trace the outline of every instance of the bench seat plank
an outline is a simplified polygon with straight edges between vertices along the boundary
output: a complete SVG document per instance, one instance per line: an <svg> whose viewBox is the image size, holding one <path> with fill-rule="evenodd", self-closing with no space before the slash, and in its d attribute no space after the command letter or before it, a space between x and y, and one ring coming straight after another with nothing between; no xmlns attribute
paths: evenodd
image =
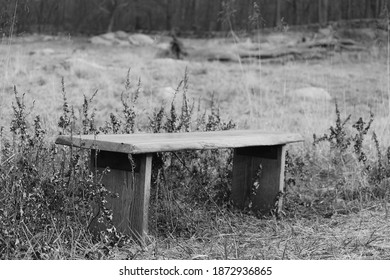
<svg viewBox="0 0 390 280"><path fill-rule="evenodd" d="M263 146L283 145L288 143L299 142L303 140L299 134L273 133L267 133L257 130L232 130L228 131L206 132L170 133L163 133L153 134L149 133L127 134L103 135L89 135L63 136L59 136L56 141L57 144L115 152L138 154L173 151L186 150L194 150L232 148Z"/></svg>

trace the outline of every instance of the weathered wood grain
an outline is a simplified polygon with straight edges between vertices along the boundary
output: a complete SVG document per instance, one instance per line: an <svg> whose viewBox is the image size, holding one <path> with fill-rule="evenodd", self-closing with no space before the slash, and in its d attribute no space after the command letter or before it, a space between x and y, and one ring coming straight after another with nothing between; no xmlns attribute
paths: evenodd
<svg viewBox="0 0 390 280"><path fill-rule="evenodd" d="M279 145L302 141L302 137L298 134L276 133L266 133L262 131L254 130L233 130L231 131L205 132L173 133L147 134L146 133L132 134L100 135L58 136L56 142L58 144L86 148L116 152L136 154L184 150L218 149L225 148L233 148L257 146L264 146Z"/></svg>
<svg viewBox="0 0 390 280"><path fill-rule="evenodd" d="M232 199L236 206L240 208L244 208L250 205L252 210L259 211L264 213L268 212L274 208L274 204L279 193L283 191L284 183L285 145L278 145L276 146L268 146L252 148L243 148L235 149L234 155L233 168L232 195ZM257 188L253 187L259 167L261 167L260 178L257 178L259 184ZM281 207L282 202L280 199L276 207Z"/></svg>
<svg viewBox="0 0 390 280"><path fill-rule="evenodd" d="M121 232L132 236L143 243L144 238L148 231L148 212L150 193L150 184L152 160L152 155L148 154L134 155L133 160L136 168L132 171L128 171L132 165L129 160L125 161L121 159L120 163L124 165L116 169L110 168L110 172L105 176L103 176L101 181L106 188L111 192L119 196L115 198L107 197L108 205L113 212L113 223L117 230ZM112 166L105 166L106 160L111 156L113 160L118 157L118 153L105 152L102 162L100 162L100 153L95 156L92 152L91 159L92 166L101 172L107 167ZM97 232L107 227L107 223L98 223L98 219L101 215L100 210L96 204L95 214L99 214L91 222L90 228L92 232ZM127 154L123 155L128 158ZM114 161L107 161L109 163Z"/></svg>
<svg viewBox="0 0 390 280"><path fill-rule="evenodd" d="M138 180L136 184L134 184L134 195L130 204L130 213L125 213L130 215L130 227L135 230L138 235L138 239L142 242L144 242L146 234L148 233L148 215L149 211L150 191L151 184L152 166L152 154L143 154L139 155L140 159L140 170Z"/></svg>

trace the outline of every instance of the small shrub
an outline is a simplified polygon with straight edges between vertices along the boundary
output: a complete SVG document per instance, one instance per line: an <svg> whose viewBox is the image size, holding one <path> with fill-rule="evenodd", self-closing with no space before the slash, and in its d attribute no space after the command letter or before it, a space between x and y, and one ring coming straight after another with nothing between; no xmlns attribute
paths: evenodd
<svg viewBox="0 0 390 280"><path fill-rule="evenodd" d="M380 190L389 177L389 166L383 158L375 132L371 132L377 153L377 159L368 159L367 154L367 136L375 119L372 113L367 123L361 117L349 127L351 115L342 121L341 114L336 103L335 107L336 119L335 126L331 126L328 134L318 137L314 135L312 148L307 150L303 155L288 154L286 158L286 175L287 197L286 207L293 212L298 211L296 207L300 205L318 212L325 216L330 216L336 213L347 213L351 211L355 211L366 203L383 196L384 190Z"/></svg>
<svg viewBox="0 0 390 280"><path fill-rule="evenodd" d="M8 259L12 258L43 259L51 258L58 253L58 247L65 252L75 251L81 248L73 248L75 235L88 236L88 224L94 212L92 201L104 203L107 192L99 179L103 174L94 173L89 170L89 153L79 149L72 148L58 147L46 139L46 131L43 126L40 117L36 116L30 121L31 111L27 110L24 95L19 95L15 87L15 102L13 106L13 117L10 124L10 134L4 133L4 129L1 130L0 195L0 259ZM62 80L63 110L58 124L61 133L75 134L76 124L77 119L74 115L74 111L67 102L64 83ZM85 97L83 106L80 129L84 133L92 133L96 131L94 124L94 113L89 113L91 100ZM55 244L57 240L61 240L61 244Z"/></svg>

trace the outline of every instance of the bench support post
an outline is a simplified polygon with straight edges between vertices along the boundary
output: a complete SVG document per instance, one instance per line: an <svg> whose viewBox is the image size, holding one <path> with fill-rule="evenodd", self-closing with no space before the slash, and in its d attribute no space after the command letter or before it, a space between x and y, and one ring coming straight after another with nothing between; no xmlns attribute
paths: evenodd
<svg viewBox="0 0 390 280"><path fill-rule="evenodd" d="M275 203L278 202L276 206L280 210L282 203L279 193L283 191L284 186L285 154L285 145L278 145L276 146L263 146L240 148L234 149L233 171L232 194L232 199L235 205L240 208L250 207L254 211L262 213L266 213L275 208ZM258 184L254 184L256 179ZM258 179L256 175L260 175Z"/></svg>
<svg viewBox="0 0 390 280"><path fill-rule="evenodd" d="M118 231L132 236L142 243L148 230L148 213L150 193L152 158L152 154L146 154L134 155L130 158L128 154L114 152L100 151L96 154L92 149L91 158L92 171L95 168L101 172L108 166L111 171L103 176L102 181L107 190L119 196L115 198L107 198L108 204L113 212L113 223ZM96 216L91 222L90 230L95 233L102 229L107 227L96 220L99 218L98 207L96 207Z"/></svg>

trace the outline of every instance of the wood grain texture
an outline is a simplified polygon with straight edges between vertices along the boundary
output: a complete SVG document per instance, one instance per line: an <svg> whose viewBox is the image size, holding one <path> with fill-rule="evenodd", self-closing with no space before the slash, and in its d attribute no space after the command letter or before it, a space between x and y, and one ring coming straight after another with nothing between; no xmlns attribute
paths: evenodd
<svg viewBox="0 0 390 280"><path fill-rule="evenodd" d="M241 209L246 208L249 204L250 194L252 183L252 179L254 175L252 168L252 155L238 154L238 149L234 149L233 168L232 189L231 198L235 206Z"/></svg>
<svg viewBox="0 0 390 280"><path fill-rule="evenodd" d="M290 143L303 141L302 137L298 134L278 133L267 133L257 130L233 130L229 131L205 132L174 133L146 134L145 133L133 134L99 135L59 136L56 141L57 144L108 151L126 153L137 154L185 150L195 150L246 147L280 145Z"/></svg>
<svg viewBox="0 0 390 280"><path fill-rule="evenodd" d="M128 234L134 237L142 243L147 232L149 200L150 194L150 183L151 175L152 155L148 154L143 154L132 157L139 172L126 171L127 166L122 167L121 170L111 168L110 172L102 178L102 182L107 189L113 193L118 194L118 197L115 198L107 197L108 205L113 210L113 223L120 232ZM94 232L107 228L107 223L103 224L96 222L100 215L98 215L91 223L90 229ZM99 162L99 155L97 155L97 159L91 160L92 167L102 172L105 167L96 167L104 165ZM114 160L118 153L111 153ZM129 160L126 164L131 165ZM106 152L105 159L108 156ZM96 213L100 210L97 208Z"/></svg>
<svg viewBox="0 0 390 280"><path fill-rule="evenodd" d="M139 240L143 243L145 237L148 232L148 218L150 195L151 178L152 166L152 154L143 154L139 156L140 166L140 172L134 174L138 175L136 182L133 186L133 196L130 205L130 212L126 214L130 214L130 226L137 236Z"/></svg>
<svg viewBox="0 0 390 280"><path fill-rule="evenodd" d="M235 149L234 155L233 168L232 199L235 205L240 208L248 207L251 203L251 209L255 211L259 211L263 213L269 212L274 206L275 200L281 190L283 192L284 182L285 145L276 145L278 146L256 147L256 149L248 148L243 148ZM261 166L261 175L259 181L259 188L254 188L253 186L259 166ZM263 157L262 154L277 154L275 159ZM282 202L280 199L278 207L281 207ZM255 151L256 153L251 154L250 151Z"/></svg>

